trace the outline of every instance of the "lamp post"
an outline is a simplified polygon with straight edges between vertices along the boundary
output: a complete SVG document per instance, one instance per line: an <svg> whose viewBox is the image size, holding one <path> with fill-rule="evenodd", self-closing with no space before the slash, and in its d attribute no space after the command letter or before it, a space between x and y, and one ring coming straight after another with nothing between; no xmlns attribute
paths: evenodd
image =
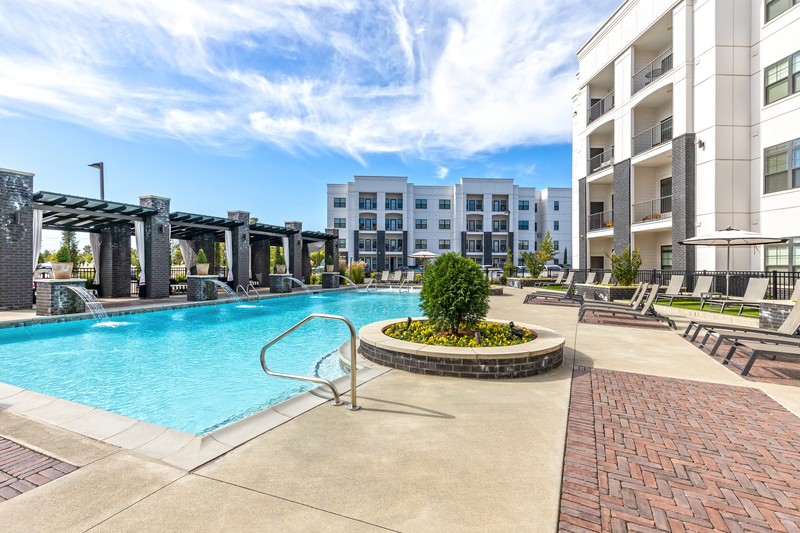
<svg viewBox="0 0 800 533"><path fill-rule="evenodd" d="M100 199L104 201L104 166L102 161L98 163L90 164L87 166L99 169L100 173Z"/></svg>

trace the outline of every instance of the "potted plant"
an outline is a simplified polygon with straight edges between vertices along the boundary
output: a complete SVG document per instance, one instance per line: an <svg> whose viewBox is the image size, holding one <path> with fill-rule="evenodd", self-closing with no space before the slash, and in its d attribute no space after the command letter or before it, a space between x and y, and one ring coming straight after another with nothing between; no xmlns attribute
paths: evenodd
<svg viewBox="0 0 800 533"><path fill-rule="evenodd" d="M66 246L64 246L56 253L56 261L51 263L52 270L54 279L70 279L73 270L74 264L71 260L70 251Z"/></svg>
<svg viewBox="0 0 800 533"><path fill-rule="evenodd" d="M284 257L280 249L277 254L276 261L276 274L286 274L286 266Z"/></svg>
<svg viewBox="0 0 800 533"><path fill-rule="evenodd" d="M326 259L326 272L333 272L334 265L332 257L329 254Z"/></svg>
<svg viewBox="0 0 800 533"><path fill-rule="evenodd" d="M203 249L200 249L198 253L196 266L197 270L197 274L203 276L208 275L209 267L206 256Z"/></svg>

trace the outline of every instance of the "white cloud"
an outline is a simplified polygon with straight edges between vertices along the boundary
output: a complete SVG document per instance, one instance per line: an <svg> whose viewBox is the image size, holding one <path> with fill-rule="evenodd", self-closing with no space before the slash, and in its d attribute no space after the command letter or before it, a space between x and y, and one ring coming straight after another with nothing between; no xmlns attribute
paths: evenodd
<svg viewBox="0 0 800 533"><path fill-rule="evenodd" d="M439 179L443 179L447 176L449 172L449 168L443 166L439 166L437 171L436 178Z"/></svg>
<svg viewBox="0 0 800 533"><path fill-rule="evenodd" d="M601 0L595 9L575 0L554 3L541 0L440 0L436 1L394 0L378 3L367 0L279 0L267 3L259 0L119 0L29 0L0 7L0 102L8 108L86 124L119 136L140 135L180 138L192 143L231 149L254 140L269 143L288 151L337 150L361 160L368 153L402 153L440 161L478 156L515 146L570 141L575 52L602 20L598 13L617 4Z"/></svg>

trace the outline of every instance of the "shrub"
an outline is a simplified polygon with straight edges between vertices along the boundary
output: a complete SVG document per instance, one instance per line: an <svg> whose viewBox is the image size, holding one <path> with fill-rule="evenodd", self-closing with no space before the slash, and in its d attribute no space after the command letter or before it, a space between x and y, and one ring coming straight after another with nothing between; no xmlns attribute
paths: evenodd
<svg viewBox="0 0 800 533"><path fill-rule="evenodd" d="M200 249L198 253L197 259L197 263L208 263L205 253L203 249Z"/></svg>
<svg viewBox="0 0 800 533"><path fill-rule="evenodd" d="M332 266L334 264L333 259L329 254L326 259L326 265L330 265Z"/></svg>
<svg viewBox="0 0 800 533"><path fill-rule="evenodd" d="M522 259L532 278L538 278L542 270L544 269L545 261L541 252L528 252L526 251L521 254Z"/></svg>
<svg viewBox="0 0 800 533"><path fill-rule="evenodd" d="M613 252L609 258L608 252L604 254L610 259L612 266L612 274L619 285L626 286L632 285L637 278L642 261L639 250L635 248L631 253L630 244L620 256Z"/></svg>
<svg viewBox="0 0 800 533"><path fill-rule="evenodd" d="M59 262L67 263L71 262L71 255L69 250L66 246L62 246L56 254L56 261Z"/></svg>
<svg viewBox="0 0 800 533"><path fill-rule="evenodd" d="M508 277L513 277L514 268L513 263L513 255L511 250L509 248L504 266L503 274L500 279L500 284L506 285Z"/></svg>
<svg viewBox="0 0 800 533"><path fill-rule="evenodd" d="M356 284L360 284L364 282L364 270L366 266L366 263L362 261L357 261L359 262L354 262L349 265L346 276L348 278Z"/></svg>
<svg viewBox="0 0 800 533"><path fill-rule="evenodd" d="M310 277L310 284L314 285L319 283L318 282L317 275L313 273L312 273Z"/></svg>
<svg viewBox="0 0 800 533"><path fill-rule="evenodd" d="M94 274L93 274L85 280L85 287L88 291L94 288Z"/></svg>
<svg viewBox="0 0 800 533"><path fill-rule="evenodd" d="M459 329L470 330L483 320L488 312L489 285L478 265L472 261L454 252L450 252L439 257L427 269L420 297L420 306L424 314L439 333L458 333Z"/></svg>

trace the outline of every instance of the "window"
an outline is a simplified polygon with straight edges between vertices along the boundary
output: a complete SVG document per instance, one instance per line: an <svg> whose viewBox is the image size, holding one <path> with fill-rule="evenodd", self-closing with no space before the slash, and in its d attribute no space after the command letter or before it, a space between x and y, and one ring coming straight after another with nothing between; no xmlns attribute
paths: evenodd
<svg viewBox="0 0 800 533"><path fill-rule="evenodd" d="M789 9L794 5L800 2L800 0L767 0L765 6L766 7L765 22L768 22Z"/></svg>
<svg viewBox="0 0 800 533"><path fill-rule="evenodd" d="M440 219L439 222L439 229L450 229L450 220Z"/></svg>
<svg viewBox="0 0 800 533"><path fill-rule="evenodd" d="M524 267L525 265L524 260L521 258L519 258L518 261L518 266L520 267Z"/></svg>
<svg viewBox="0 0 800 533"><path fill-rule="evenodd" d="M765 174L764 181L764 194L795 188L800 188L800 139L765 148L764 155Z"/></svg>
<svg viewBox="0 0 800 533"><path fill-rule="evenodd" d="M338 243L339 248L346 248L346 239L342 238L343 239L339 239L339 245Z"/></svg>
<svg viewBox="0 0 800 533"><path fill-rule="evenodd" d="M344 218L334 218L334 228L346 228L346 219Z"/></svg>
<svg viewBox="0 0 800 533"><path fill-rule="evenodd" d="M800 238L794 238L785 243L770 245L765 245L765 257L766 269L769 273L771 271L786 272L800 272Z"/></svg>
<svg viewBox="0 0 800 533"><path fill-rule="evenodd" d="M473 232L478 231L482 231L482 220L467 220L467 231Z"/></svg>
<svg viewBox="0 0 800 533"><path fill-rule="evenodd" d="M467 203L467 210L470 211L482 211L482 200L469 200Z"/></svg>
<svg viewBox="0 0 800 533"><path fill-rule="evenodd" d="M519 210L529 210L529 201L519 201Z"/></svg>
<svg viewBox="0 0 800 533"><path fill-rule="evenodd" d="M529 230L529 221L525 220L521 220L519 221L518 222L518 229L521 230Z"/></svg>
<svg viewBox="0 0 800 533"><path fill-rule="evenodd" d="M451 201L449 200L439 200L439 209L450 209L451 207Z"/></svg>
<svg viewBox="0 0 800 533"><path fill-rule="evenodd" d="M427 209L427 200L425 199L416 199L416 208L419 209Z"/></svg>
<svg viewBox="0 0 800 533"><path fill-rule="evenodd" d="M334 207L337 208L342 208L346 207L346 199L344 198L334 198Z"/></svg>
<svg viewBox="0 0 800 533"><path fill-rule="evenodd" d="M800 51L765 68L765 103L770 104L791 94L800 91Z"/></svg>
<svg viewBox="0 0 800 533"><path fill-rule="evenodd" d="M365 248L364 249L365 244L365 240L363 239L359 239L359 243L358 248L360 250L364 250Z"/></svg>
<svg viewBox="0 0 800 533"><path fill-rule="evenodd" d="M439 249L450 249L450 240L439 240Z"/></svg>
<svg viewBox="0 0 800 533"><path fill-rule="evenodd" d="M559 211L559 201L554 201L554 211Z"/></svg>
<svg viewBox="0 0 800 533"><path fill-rule="evenodd" d="M359 198L359 207L360 209L364 209L365 207L365 199L363 198Z"/></svg>
<svg viewBox="0 0 800 533"><path fill-rule="evenodd" d="M415 228L418 229L427 229L427 220L425 219L418 219L416 220L415 221Z"/></svg>
<svg viewBox="0 0 800 533"><path fill-rule="evenodd" d="M397 208L398 210L403 208L403 202L402 198L398 199L397 200Z"/></svg>
<svg viewBox="0 0 800 533"><path fill-rule="evenodd" d="M559 229L559 221L554 221L554 231L558 231Z"/></svg>
<svg viewBox="0 0 800 533"><path fill-rule="evenodd" d="M559 250L559 241L553 241L554 246L554 250Z"/></svg>
<svg viewBox="0 0 800 533"><path fill-rule="evenodd" d="M422 249L426 249L427 247L427 240L425 239L416 239L415 242L415 249L419 250Z"/></svg>
<svg viewBox="0 0 800 533"><path fill-rule="evenodd" d="M660 253L661 251L661 270L672 270L672 245L667 246L661 246Z"/></svg>
<svg viewBox="0 0 800 533"><path fill-rule="evenodd" d="M518 244L518 249L521 251L529 250L529 241L527 240L520 240Z"/></svg>

